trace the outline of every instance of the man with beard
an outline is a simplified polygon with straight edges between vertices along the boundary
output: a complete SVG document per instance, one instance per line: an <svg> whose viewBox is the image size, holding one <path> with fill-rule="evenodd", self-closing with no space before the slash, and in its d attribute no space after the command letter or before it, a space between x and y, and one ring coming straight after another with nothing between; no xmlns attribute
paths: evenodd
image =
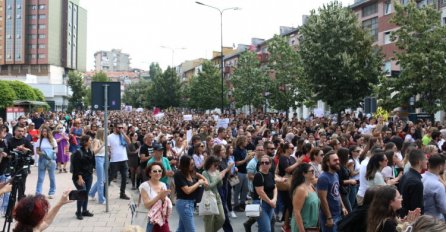
<svg viewBox="0 0 446 232"><path fill-rule="evenodd" d="M338 157L335 151L330 151L324 156L322 164L322 168L324 172L320 175L317 182L317 186L318 194L320 200L321 206L320 217L320 225L323 232L337 232L337 222L341 220L341 212L345 215L348 213L342 202L339 192L339 178L336 172L340 170L340 162Z"/></svg>
<svg viewBox="0 0 446 232"><path fill-rule="evenodd" d="M445 187L440 179L443 174L445 165L445 160L442 156L435 154L436 155L431 155L428 161L428 171L423 174L422 180L424 188L423 196L424 202L424 212L426 215L430 215L437 218L441 220L445 220L444 216L446 213L446 194Z"/></svg>
<svg viewBox="0 0 446 232"><path fill-rule="evenodd" d="M13 150L17 151L20 156L22 156L20 159L24 156L28 156L32 155L33 147L31 143L24 137L25 133L25 128L19 125L20 126L15 127L14 133L14 137L10 138L7 142L7 148L8 146L9 155ZM18 187L18 200L22 199L25 195L26 180L28 172L29 171L24 171L22 174L22 182ZM24 166L23 168L29 168Z"/></svg>

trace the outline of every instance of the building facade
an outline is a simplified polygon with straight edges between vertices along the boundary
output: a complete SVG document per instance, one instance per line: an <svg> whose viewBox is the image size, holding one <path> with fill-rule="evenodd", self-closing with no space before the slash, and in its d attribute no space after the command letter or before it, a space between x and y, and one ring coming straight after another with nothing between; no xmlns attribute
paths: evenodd
<svg viewBox="0 0 446 232"><path fill-rule="evenodd" d="M71 93L67 85L67 73L71 70L85 71L86 65L87 11L79 6L79 0L0 0L0 80L19 80L41 90L51 105L55 105L55 110L63 110L68 103L67 98Z"/></svg>
<svg viewBox="0 0 446 232"><path fill-rule="evenodd" d="M113 49L110 51L99 51L94 54L95 60L95 71L100 72L98 71L111 72L126 72L130 71L130 58L129 54L123 53L122 53L121 49Z"/></svg>

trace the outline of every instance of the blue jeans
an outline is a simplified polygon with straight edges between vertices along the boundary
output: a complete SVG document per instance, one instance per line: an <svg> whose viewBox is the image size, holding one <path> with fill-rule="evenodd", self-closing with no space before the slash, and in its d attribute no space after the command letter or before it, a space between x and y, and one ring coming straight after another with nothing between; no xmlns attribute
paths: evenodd
<svg viewBox="0 0 446 232"><path fill-rule="evenodd" d="M152 232L153 230L154 225L150 223L147 223L146 232Z"/></svg>
<svg viewBox="0 0 446 232"><path fill-rule="evenodd" d="M336 215L338 216L332 215L334 224L334 226L330 228L329 228L325 226L326 222L326 221L325 217L321 211L320 212L320 218L319 222L320 228L322 232L337 232L337 223L342 219L341 215Z"/></svg>
<svg viewBox="0 0 446 232"><path fill-rule="evenodd" d="M350 186L350 189L349 196L348 196L350 204L352 209L356 208L357 204L356 203L356 196L359 189L359 185L353 185L355 186Z"/></svg>
<svg viewBox="0 0 446 232"><path fill-rule="evenodd" d="M249 192L248 185L247 173L238 173L238 175L240 183L234 186L234 193L233 198L234 206L243 205L245 205L246 199Z"/></svg>
<svg viewBox="0 0 446 232"><path fill-rule="evenodd" d="M105 174L104 169L104 165L105 157L103 156L96 156L95 158L96 166L96 170L97 180L93 186L92 187L89 193L89 196L94 197L97 191L98 195L98 202L100 203L104 203L106 199L105 200L104 191L105 180L104 178Z"/></svg>
<svg viewBox="0 0 446 232"><path fill-rule="evenodd" d="M0 215L5 215L9 201L9 199L10 193L8 192L0 196ZM10 176L2 175L0 175L0 183L4 183L10 179Z"/></svg>
<svg viewBox="0 0 446 232"><path fill-rule="evenodd" d="M258 227L258 231L267 232L271 232L271 218L272 220L274 210L273 209L270 205L263 201L261 203L261 210L262 210L259 217L257 219ZM253 203L259 203L259 201L253 201Z"/></svg>
<svg viewBox="0 0 446 232"><path fill-rule="evenodd" d="M177 199L176 203L176 207L179 217L179 222L177 232L195 232L194 211L194 200L191 200Z"/></svg>
<svg viewBox="0 0 446 232"><path fill-rule="evenodd" d="M48 195L54 195L56 190L55 177L56 160L47 160L47 159L43 157L39 157L38 163L38 178L36 190L36 194L42 194L42 186L45 178L45 174L47 170L49 175L50 181L50 187Z"/></svg>
<svg viewBox="0 0 446 232"><path fill-rule="evenodd" d="M84 180L85 184L82 186L78 185L77 183L77 179L75 180L73 180L73 182L77 190L86 190L87 194L90 191L92 182L92 175L83 175L82 178ZM81 213L87 211L88 202L88 198L87 200L77 200L77 213Z"/></svg>

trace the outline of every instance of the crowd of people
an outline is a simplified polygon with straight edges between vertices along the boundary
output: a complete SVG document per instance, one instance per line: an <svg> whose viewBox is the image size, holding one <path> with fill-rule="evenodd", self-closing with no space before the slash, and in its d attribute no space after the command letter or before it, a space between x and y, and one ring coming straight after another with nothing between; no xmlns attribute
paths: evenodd
<svg viewBox="0 0 446 232"><path fill-rule="evenodd" d="M105 204L104 188L106 171L110 181L120 180L120 199L129 200L128 191L140 191L140 203L149 210L146 231L170 231L169 218L175 206L179 219L177 231L196 231L194 219L198 213L203 219L206 232L233 231L230 218L241 217L247 206L258 205L261 210L259 217L247 217L243 224L245 231L251 231L255 222L260 232L274 231L275 225L281 223L281 231L360 231L371 232L416 231L446 231L446 178L445 174L446 128L439 123L421 120L414 122L400 119L398 114L389 119L365 117L361 114L344 114L338 118L312 117L305 119L275 113L265 114L261 113L230 115L195 114L190 118L179 112L164 112L160 115L153 115L151 111L113 112L109 115L109 134L105 134L103 112L88 111L69 114L60 112L37 113L20 117L17 121L1 122L0 145L0 182L8 181L9 153L16 149L35 156L38 169L38 179L35 194L42 195L42 184L48 171L50 187L47 197L52 198L57 190L55 182L56 174L71 171L73 184L78 190L84 190L100 204ZM75 215L78 220L94 216L88 209L88 200L78 200ZM201 215L199 208L203 202L215 202L215 212ZM8 196L4 193L1 210L5 211ZM19 186L19 199L24 198L25 186ZM110 159L109 169L105 170L104 161L107 154ZM105 153L105 138L108 143L108 154ZM92 183L95 172L97 183Z"/></svg>

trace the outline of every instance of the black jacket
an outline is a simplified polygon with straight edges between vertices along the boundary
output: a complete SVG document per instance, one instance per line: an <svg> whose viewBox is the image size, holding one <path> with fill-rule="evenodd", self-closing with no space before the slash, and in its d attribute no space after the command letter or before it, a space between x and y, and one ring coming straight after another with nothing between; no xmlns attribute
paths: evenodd
<svg viewBox="0 0 446 232"><path fill-rule="evenodd" d="M404 199L402 203L402 208L400 212L401 217L405 217L408 213L409 209L411 212L417 208L421 208L421 214L424 215L424 207L423 194L424 188L423 184L421 180L422 178L421 174L412 168L401 177L399 184L399 191Z"/></svg>
<svg viewBox="0 0 446 232"><path fill-rule="evenodd" d="M82 177L92 175L94 167L95 167L95 158L93 154L90 149L85 150L84 148L81 148L75 152L71 157L71 160L73 168L73 173L72 180L77 181L79 175L84 176Z"/></svg>

